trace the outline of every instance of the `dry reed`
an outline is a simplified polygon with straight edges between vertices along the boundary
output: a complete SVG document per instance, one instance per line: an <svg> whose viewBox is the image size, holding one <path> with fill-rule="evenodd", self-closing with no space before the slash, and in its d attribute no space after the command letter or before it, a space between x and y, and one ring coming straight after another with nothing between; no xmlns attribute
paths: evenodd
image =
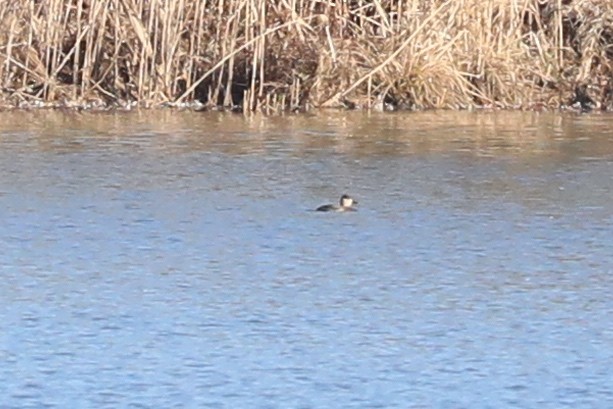
<svg viewBox="0 0 613 409"><path fill-rule="evenodd" d="M19 2L0 1L0 104L4 107L152 107L168 105L231 109L272 113L321 107L355 107L373 109L466 109L478 107L548 109L576 103L583 108L613 109L613 0L258 0L36 0Z"/></svg>

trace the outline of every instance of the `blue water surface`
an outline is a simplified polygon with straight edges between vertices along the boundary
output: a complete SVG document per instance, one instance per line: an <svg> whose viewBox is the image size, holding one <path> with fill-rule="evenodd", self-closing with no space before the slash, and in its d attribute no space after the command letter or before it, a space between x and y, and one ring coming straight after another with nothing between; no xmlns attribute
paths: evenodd
<svg viewBox="0 0 613 409"><path fill-rule="evenodd" d="M332 114L310 118L263 119L260 124L235 116L179 113L144 117L136 114L86 115L47 113L56 122L21 119L3 131L0 143L0 388L1 408L604 408L613 408L613 138L608 131L613 119L509 114ZM360 200L358 213L322 213L311 210L323 203L336 202L345 191Z"/></svg>

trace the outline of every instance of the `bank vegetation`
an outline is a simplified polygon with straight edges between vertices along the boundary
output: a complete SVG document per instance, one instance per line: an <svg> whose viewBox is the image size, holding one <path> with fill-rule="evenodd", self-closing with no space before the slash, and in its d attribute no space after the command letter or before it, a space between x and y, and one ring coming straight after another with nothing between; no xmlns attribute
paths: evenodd
<svg viewBox="0 0 613 409"><path fill-rule="evenodd" d="M0 0L0 105L4 107L69 107L88 108L185 106L200 109L233 109L248 112L274 113L328 107L367 109L555 109L572 105L581 109L613 109L613 0L185 0Z"/></svg>

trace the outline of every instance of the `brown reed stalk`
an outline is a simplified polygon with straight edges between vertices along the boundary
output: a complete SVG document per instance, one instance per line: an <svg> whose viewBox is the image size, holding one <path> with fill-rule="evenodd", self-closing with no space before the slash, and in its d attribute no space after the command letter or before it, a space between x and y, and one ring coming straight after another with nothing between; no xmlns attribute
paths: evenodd
<svg viewBox="0 0 613 409"><path fill-rule="evenodd" d="M43 2L0 2L0 102L2 106L137 106L149 107L167 103L178 105L198 101L210 108L240 106L244 112L278 113L284 110L304 110L311 107L342 106L384 109L423 109L432 108L463 109L475 107L521 108L557 108L571 101L579 85L589 90L600 105L613 108L613 0L465 0L451 2L447 0L338 0L332 1L310 0L47 0Z"/></svg>

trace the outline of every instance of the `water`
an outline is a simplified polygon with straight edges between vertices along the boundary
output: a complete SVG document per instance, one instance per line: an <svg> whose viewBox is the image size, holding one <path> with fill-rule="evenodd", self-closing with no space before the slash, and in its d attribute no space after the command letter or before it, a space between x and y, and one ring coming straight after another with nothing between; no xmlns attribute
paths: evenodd
<svg viewBox="0 0 613 409"><path fill-rule="evenodd" d="M5 408L584 408L613 408L613 299L613 137L610 132L613 117L512 113L328 114L306 117L244 119L233 115L166 112L150 114L82 114L37 112L0 114L0 324L0 407ZM360 200L358 213L332 214L311 211L322 203L335 202L344 191Z"/></svg>

